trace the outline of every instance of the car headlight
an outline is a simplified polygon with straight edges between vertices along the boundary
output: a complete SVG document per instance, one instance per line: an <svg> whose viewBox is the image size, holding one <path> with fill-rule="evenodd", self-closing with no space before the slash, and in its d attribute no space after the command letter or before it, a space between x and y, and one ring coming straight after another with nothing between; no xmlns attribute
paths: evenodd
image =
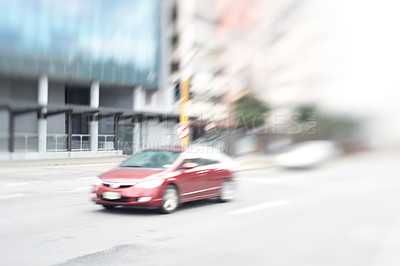
<svg viewBox="0 0 400 266"><path fill-rule="evenodd" d="M100 186L102 184L102 180L99 178L95 178L93 181L93 185L96 186Z"/></svg>
<svg viewBox="0 0 400 266"><path fill-rule="evenodd" d="M152 180L141 182L139 183L134 186L136 188L142 188L149 189L157 187L161 185L164 181L163 179L154 179L156 180Z"/></svg>

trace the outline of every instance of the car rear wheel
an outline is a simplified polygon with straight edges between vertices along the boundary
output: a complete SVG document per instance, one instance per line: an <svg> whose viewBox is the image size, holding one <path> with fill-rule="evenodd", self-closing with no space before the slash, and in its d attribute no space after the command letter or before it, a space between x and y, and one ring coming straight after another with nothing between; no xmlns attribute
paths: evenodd
<svg viewBox="0 0 400 266"><path fill-rule="evenodd" d="M226 202L234 200L236 193L236 184L233 180L229 179L224 181L221 186L220 195L217 199L221 202Z"/></svg>
<svg viewBox="0 0 400 266"><path fill-rule="evenodd" d="M110 205L104 204L102 205L105 209L110 210L114 209L116 206L114 205Z"/></svg>
<svg viewBox="0 0 400 266"><path fill-rule="evenodd" d="M168 185L163 194L162 203L162 205L160 207L160 212L163 213L167 214L171 213L175 211L179 205L179 196L177 188L173 185Z"/></svg>

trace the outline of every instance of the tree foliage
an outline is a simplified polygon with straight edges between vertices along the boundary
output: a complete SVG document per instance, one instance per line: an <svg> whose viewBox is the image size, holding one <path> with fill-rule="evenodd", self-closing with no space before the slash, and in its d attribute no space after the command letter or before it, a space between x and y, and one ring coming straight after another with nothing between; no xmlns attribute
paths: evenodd
<svg viewBox="0 0 400 266"><path fill-rule="evenodd" d="M299 115L298 116L296 120L301 123L307 122L311 116L312 118L316 113L316 107L312 105L300 105L295 109L295 113Z"/></svg>
<svg viewBox="0 0 400 266"><path fill-rule="evenodd" d="M270 109L265 103L259 100L252 94L248 93L238 99L234 101L235 106L234 111L238 121L238 127L245 127L248 129L253 129L264 125L266 118L267 114Z"/></svg>
<svg viewBox="0 0 400 266"><path fill-rule="evenodd" d="M311 135L307 136L311 139L330 139L339 141L343 142L347 139L353 139L355 135L359 133L361 122L357 119L348 115L347 116L333 113L327 113L319 111L315 106L311 105L300 105L294 110L298 115L296 121L303 125L311 121L316 121L316 134Z"/></svg>

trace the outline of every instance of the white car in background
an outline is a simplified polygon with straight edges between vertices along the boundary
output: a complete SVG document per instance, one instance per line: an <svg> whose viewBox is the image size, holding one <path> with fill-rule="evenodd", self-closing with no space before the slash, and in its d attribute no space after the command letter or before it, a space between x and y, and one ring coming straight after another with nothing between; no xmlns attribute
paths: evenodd
<svg viewBox="0 0 400 266"><path fill-rule="evenodd" d="M323 162L338 156L342 153L342 151L337 144L332 141L318 140L308 141L297 143L292 146L287 150L276 156L275 163L279 166L286 168L309 168L314 167L319 164Z"/></svg>

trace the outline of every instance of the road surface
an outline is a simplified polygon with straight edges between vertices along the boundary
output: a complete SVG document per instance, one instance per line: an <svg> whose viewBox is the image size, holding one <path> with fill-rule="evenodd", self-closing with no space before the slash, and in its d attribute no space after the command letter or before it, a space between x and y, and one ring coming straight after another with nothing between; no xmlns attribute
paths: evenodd
<svg viewBox="0 0 400 266"><path fill-rule="evenodd" d="M68 164L34 163L30 162L4 163L0 165L0 248L2 265L230 265L276 265L299 266L303 265L400 266L400 174L397 153L373 153L338 159L314 170L288 171L273 168L239 173L239 192L236 201L228 203L216 203L213 199L184 204L178 211L170 215L161 215L154 211L131 209L119 209L108 211L90 202L88 194L94 177L116 165L116 161L105 163L87 162Z"/></svg>

